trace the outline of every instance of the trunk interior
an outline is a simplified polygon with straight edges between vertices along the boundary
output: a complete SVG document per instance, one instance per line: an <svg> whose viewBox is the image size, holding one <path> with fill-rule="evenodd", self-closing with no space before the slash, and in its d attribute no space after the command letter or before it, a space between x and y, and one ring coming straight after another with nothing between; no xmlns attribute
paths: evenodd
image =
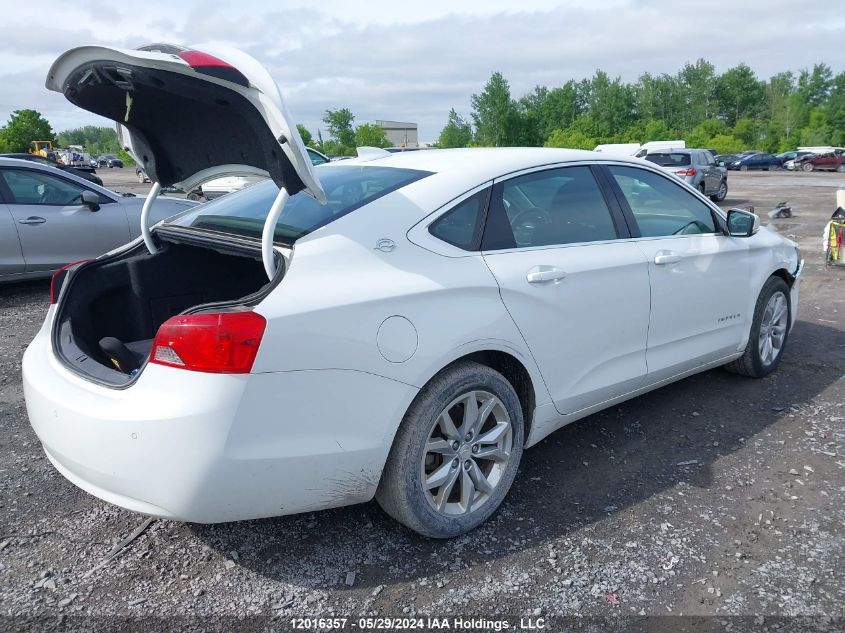
<svg viewBox="0 0 845 633"><path fill-rule="evenodd" d="M54 328L54 343L61 359L75 371L99 382L115 386L127 385L137 372L128 371L132 366L141 367L146 361L159 326L167 319L197 306L230 302L249 297L270 284L263 269L259 250L255 248L244 249L219 245L212 247L194 245L164 240L158 253L150 254L142 244L121 256L83 267L73 275L61 300ZM118 369L113 360L117 356L123 369Z"/></svg>

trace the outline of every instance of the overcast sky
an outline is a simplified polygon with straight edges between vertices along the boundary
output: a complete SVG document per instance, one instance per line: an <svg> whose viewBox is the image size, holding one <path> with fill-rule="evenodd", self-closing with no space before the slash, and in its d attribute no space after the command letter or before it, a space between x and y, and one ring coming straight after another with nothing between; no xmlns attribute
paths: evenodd
<svg viewBox="0 0 845 633"><path fill-rule="evenodd" d="M814 2L757 0L727 3L649 2L642 0L603 0L556 2L549 0L464 0L429 0L413 3L378 0L355 2L339 0L241 0L237 2L152 0L130 3L99 0L5 2L0 49L0 125L15 108L34 108L44 113L57 131L86 124L111 124L70 105L62 96L43 88L48 65L65 49L91 43L133 47L152 42L187 44L222 41L245 49L267 66L279 84L288 107L297 121L316 132L324 110L349 106L358 123L386 119L418 122L421 140L435 140L451 107L468 116L471 94L480 91L492 71L502 71L517 97L539 84L553 86L592 75L597 67L631 82L643 72L674 73L685 63L704 56L721 71L745 61L763 78L785 69L797 70L823 60L838 72L845 69L845 8L841 0Z"/></svg>

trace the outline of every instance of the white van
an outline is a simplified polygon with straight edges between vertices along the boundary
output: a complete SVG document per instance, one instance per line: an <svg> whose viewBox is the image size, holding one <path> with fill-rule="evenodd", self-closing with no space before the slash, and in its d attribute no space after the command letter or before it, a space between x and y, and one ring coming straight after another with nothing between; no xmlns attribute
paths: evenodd
<svg viewBox="0 0 845 633"><path fill-rule="evenodd" d="M652 152L666 150L685 149L686 145L684 140L669 140L665 141L652 141L642 144L634 156L641 158Z"/></svg>
<svg viewBox="0 0 845 633"><path fill-rule="evenodd" d="M621 143L617 144L601 144L596 146L594 150L597 152L610 153L618 155L631 156L635 155L640 148L641 147L639 143Z"/></svg>

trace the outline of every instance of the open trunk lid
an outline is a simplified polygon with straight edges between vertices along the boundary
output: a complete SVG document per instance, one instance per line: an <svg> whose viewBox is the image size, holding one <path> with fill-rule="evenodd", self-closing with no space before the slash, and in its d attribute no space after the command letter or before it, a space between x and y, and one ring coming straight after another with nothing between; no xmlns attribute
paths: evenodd
<svg viewBox="0 0 845 633"><path fill-rule="evenodd" d="M137 50L97 46L88 46L71 49L60 56L51 67L46 82L47 89L63 93L74 105L117 122L121 142L142 166L150 178L162 186L174 186L189 191L206 181L225 176L268 176L291 196L303 189L323 203L325 195L294 123L284 105L278 86L264 67L251 56L231 47L204 45L200 49L155 43Z"/></svg>

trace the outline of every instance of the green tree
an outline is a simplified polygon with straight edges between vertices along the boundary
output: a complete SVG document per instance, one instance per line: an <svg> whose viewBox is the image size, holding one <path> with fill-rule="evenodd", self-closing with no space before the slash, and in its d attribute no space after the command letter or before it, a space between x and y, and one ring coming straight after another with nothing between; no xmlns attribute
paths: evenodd
<svg viewBox="0 0 845 633"><path fill-rule="evenodd" d="M590 83L588 106L589 115L606 137L612 137L623 133L634 119L634 107L635 99L633 90L629 85L623 84L618 76L612 81L604 71L598 70L595 74Z"/></svg>
<svg viewBox="0 0 845 633"><path fill-rule="evenodd" d="M552 147L578 149L586 149L591 150L595 148L598 143L596 138L591 136L577 126L573 125L565 129L558 129L553 131L545 142L545 147Z"/></svg>
<svg viewBox="0 0 845 633"><path fill-rule="evenodd" d="M688 129L693 127L699 122L715 115L715 98L716 80L715 67L709 62L703 59L699 59L693 64L687 63L678 73L678 81L684 96L684 106L679 113L681 128Z"/></svg>
<svg viewBox="0 0 845 633"><path fill-rule="evenodd" d="M728 135L729 130L724 121L717 119L706 119L694 127L686 136L687 147L696 147L713 148L712 140L719 135Z"/></svg>
<svg viewBox="0 0 845 633"><path fill-rule="evenodd" d="M348 108L344 108L336 110L326 110L322 119L327 127L330 138L335 144L343 146L347 148L354 147L355 143L355 132L353 126L355 117Z"/></svg>
<svg viewBox="0 0 845 633"><path fill-rule="evenodd" d="M742 142L731 135L727 134L718 134L709 140L707 147L714 149L718 154L733 153L737 152L743 149Z"/></svg>
<svg viewBox="0 0 845 633"><path fill-rule="evenodd" d="M116 131L113 127L93 126L86 126L65 131L58 133L58 145L64 147L71 145L82 145L85 150L93 155L104 154L116 154L121 150Z"/></svg>
<svg viewBox="0 0 845 633"><path fill-rule="evenodd" d="M441 131L438 140L438 146L441 148L458 148L467 147L472 140L472 130L471 125L452 108L449 113L447 123Z"/></svg>
<svg viewBox="0 0 845 633"><path fill-rule="evenodd" d="M831 134L832 130L829 124L825 111L821 108L816 108L811 111L808 123L800 132L800 141L802 145L809 146L825 145L831 143Z"/></svg>
<svg viewBox="0 0 845 633"><path fill-rule="evenodd" d="M358 126L355 131L354 141L356 147L366 146L383 148L391 145L387 138L386 133L383 128L375 124L366 123Z"/></svg>
<svg viewBox="0 0 845 633"><path fill-rule="evenodd" d="M494 72L480 94L473 94L471 98L472 110L472 116L476 132L475 140L477 144L485 146L507 146L516 144L518 133L519 118L516 106L511 97L509 85L506 79L498 72Z"/></svg>
<svg viewBox="0 0 845 633"><path fill-rule="evenodd" d="M737 121L733 128L733 136L738 139L746 146L754 149L761 139L761 124L756 120L748 118L744 118Z"/></svg>
<svg viewBox="0 0 845 633"><path fill-rule="evenodd" d="M823 103L829 94L832 85L833 75L831 68L823 63L814 65L812 71L804 69L799 73L798 82L798 91L805 103L811 107L818 107Z"/></svg>
<svg viewBox="0 0 845 633"><path fill-rule="evenodd" d="M641 138L643 142L663 140L669 140L677 135L674 131L669 128L663 120L654 120L653 121L649 121L645 124Z"/></svg>
<svg viewBox="0 0 845 633"><path fill-rule="evenodd" d="M37 111L30 109L20 109L12 113L5 127L0 130L0 137L8 152L26 152L30 147L30 143L35 140L47 140L56 143L55 135L48 121Z"/></svg>
<svg viewBox="0 0 845 633"><path fill-rule="evenodd" d="M763 86L757 79L753 71L746 64L742 63L737 66L728 70L718 78L715 88L715 94L719 107L719 113L731 128L740 118L754 118L759 114L763 101Z"/></svg>
<svg viewBox="0 0 845 633"><path fill-rule="evenodd" d="M311 134L303 124L296 123L296 127L298 132L305 146L311 146L313 142L313 138Z"/></svg>

